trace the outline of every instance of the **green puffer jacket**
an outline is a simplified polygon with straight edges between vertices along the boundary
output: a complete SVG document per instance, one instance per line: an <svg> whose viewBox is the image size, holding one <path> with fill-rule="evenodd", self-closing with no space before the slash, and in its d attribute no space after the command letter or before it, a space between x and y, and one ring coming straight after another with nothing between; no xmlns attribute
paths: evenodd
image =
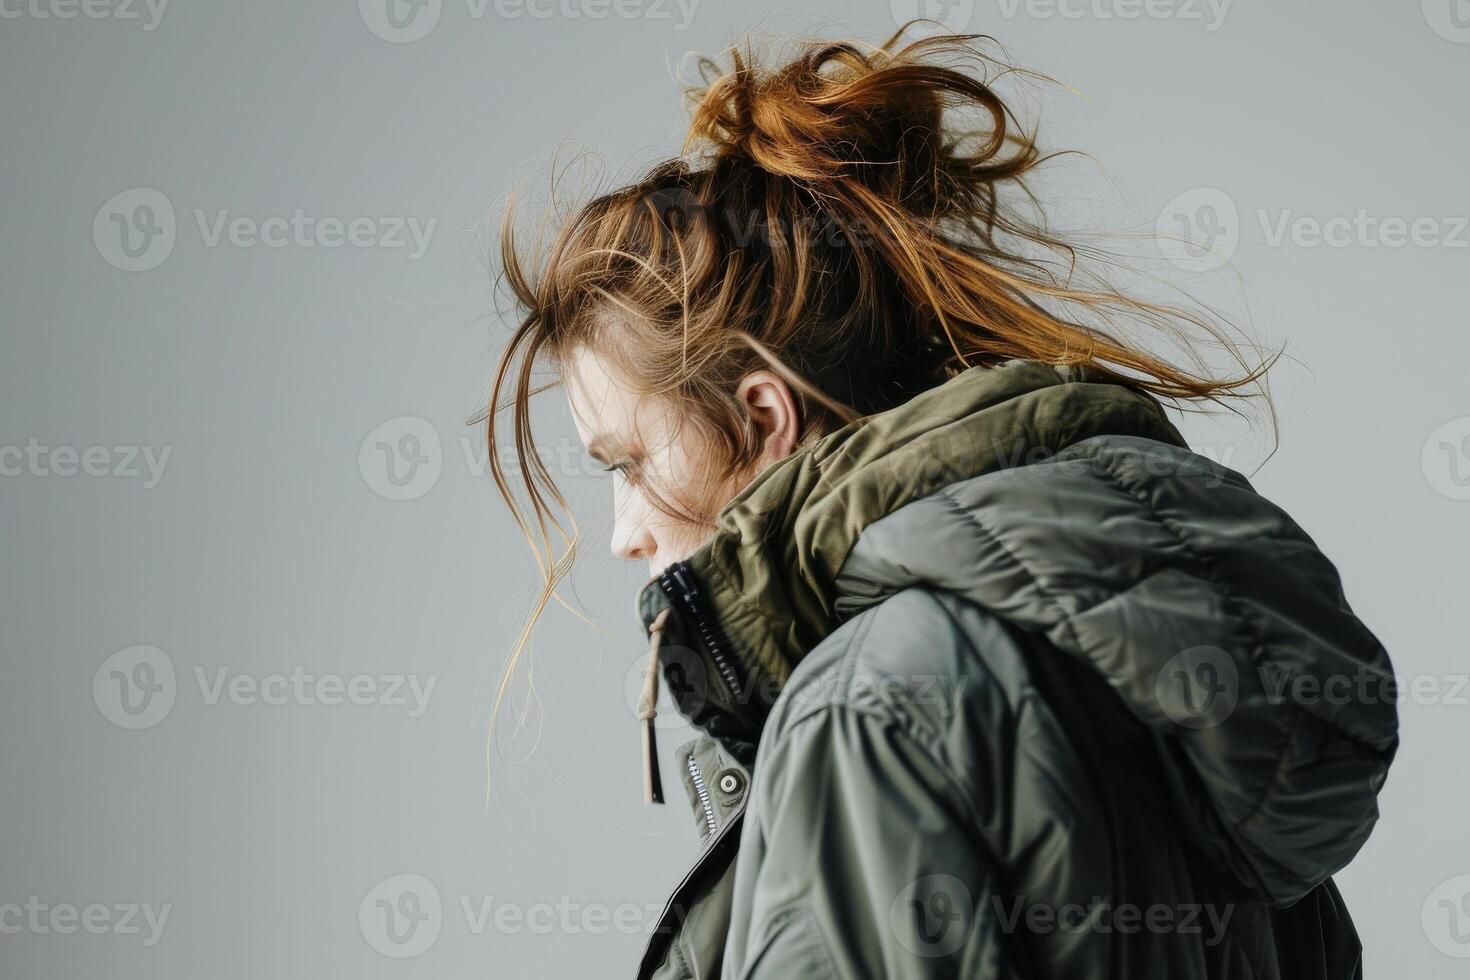
<svg viewBox="0 0 1470 980"><path fill-rule="evenodd" d="M1336 571L1303 530L1234 472L1189 451L1155 399L1092 374L1021 361L968 371L896 408L851 424L768 469L721 513L716 533L698 552L649 581L638 597L645 628L670 609L657 645L664 678L681 712L704 733L676 753L704 845L698 861L671 897L642 960L639 977L786 980L838 978L1347 978L1361 976L1359 939L1330 876L1355 856L1377 819L1376 797L1397 746L1396 700L1387 653L1348 607Z"/></svg>

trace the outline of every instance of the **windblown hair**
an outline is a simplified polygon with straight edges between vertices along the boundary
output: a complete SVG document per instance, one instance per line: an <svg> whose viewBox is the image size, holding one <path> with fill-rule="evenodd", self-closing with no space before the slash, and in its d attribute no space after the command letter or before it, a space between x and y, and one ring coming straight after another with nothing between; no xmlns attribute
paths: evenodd
<svg viewBox="0 0 1470 980"><path fill-rule="evenodd" d="M1168 400L1220 400L1248 393L1270 364L1251 367L1210 315L1126 297L1100 279L1079 279L1079 248L1052 237L1025 179L1047 158L993 86L1011 67L980 51L978 35L930 37L904 44L902 29L880 47L814 41L781 67L765 68L749 50L731 50L729 68L701 59L701 83L687 91L693 117L681 156L654 166L641 179L589 201L563 225L544 254L522 256L509 208L500 231L504 278L523 316L499 362L486 415L491 473L541 563L545 586L502 677L497 706L520 649L574 559L576 540L552 509L552 500L571 521L565 500L533 447L529 407L537 365L562 369L570 353L586 346L608 360L637 392L669 400L712 448L711 485L757 458L762 448L734 393L741 378L758 367L776 370L794 389L806 442L854 419L892 407L970 367L1024 357L1057 365L1084 365ZM1171 334L1200 333L1186 370L1123 338L1117 317ZM529 514L518 504L500 457L495 417L507 407ZM668 505L687 517L711 521L721 501L688 489ZM1213 377L1197 353L1204 346L1226 350L1239 373Z"/></svg>

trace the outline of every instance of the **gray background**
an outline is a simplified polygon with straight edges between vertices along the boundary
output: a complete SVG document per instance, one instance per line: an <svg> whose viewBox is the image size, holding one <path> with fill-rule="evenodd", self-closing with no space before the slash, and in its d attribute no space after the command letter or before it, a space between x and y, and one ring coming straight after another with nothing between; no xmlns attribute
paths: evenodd
<svg viewBox="0 0 1470 980"><path fill-rule="evenodd" d="M884 37L896 21L887 4L697 2L687 23L673 3L485 7L443 0L432 31L409 44L379 38L355 3L177 3L149 30L147 9L6 0L0 26L0 171L6 184L0 242L0 448L47 447L0 478L5 558L0 580L0 902L172 906L162 936L25 928L0 935L4 977L404 977L625 975L644 937L581 915L659 903L698 848L686 806L642 807L628 672L643 650L631 600L645 570L607 556L608 484L588 476L558 394L544 398L542 441L555 452L587 535L573 594L600 630L552 608L514 691L486 805L485 721L499 667L531 600L534 569L486 474L472 415L504 336L474 228L518 178L540 184L560 143L601 151L613 177L674 151L683 128L673 67L687 50L714 52L742 31ZM1364 940L1369 975L1458 976L1470 951L1438 902L1470 891L1467 810L1466 549L1470 542L1469 237L1466 180L1470 5L1236 1L1218 22L1203 3L1165 3L1134 19L1127 0L1013 6L987 0L931 10L1004 40L1017 60L1068 83L1045 101L1043 138L1090 151L1104 167L1060 169L1056 202L1065 212L1147 233L1182 193L1200 227L1238 232L1232 271L1160 266L1294 357L1276 372L1282 444L1263 467L1267 439L1232 419L1189 418L1186 433L1291 510L1340 566L1351 601L1389 648L1401 677L1442 687L1402 706L1404 747L1383 793L1381 827L1340 881ZM208 244L196 217L290 215L437 220L428 249ZM211 700L196 677L432 675L437 686L419 718L404 705ZM370 890L397 874L424 875L443 900L437 940L412 959L381 956L357 917ZM137 644L161 649L175 670L172 711L141 731L115 725L104 660ZM158 190L176 211L174 249L154 269L128 273L107 237L113 195L138 187ZM1353 216L1362 208L1372 221L1430 219L1420 242L1394 248L1359 230L1341 248L1300 238L1273 245L1261 222ZM377 444L411 449L420 435L418 482L394 488ZM114 446L171 453L155 487ZM89 474L69 475L66 449L105 447ZM495 926L500 904L531 913L537 924ZM493 911L480 932L460 903ZM665 754L687 733L666 727ZM1221 197L1239 214L1222 226Z"/></svg>

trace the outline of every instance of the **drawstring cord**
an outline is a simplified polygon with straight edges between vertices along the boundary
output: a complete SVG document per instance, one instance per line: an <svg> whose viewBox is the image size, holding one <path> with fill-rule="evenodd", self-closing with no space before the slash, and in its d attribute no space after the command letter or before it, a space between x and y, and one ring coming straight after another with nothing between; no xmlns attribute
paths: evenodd
<svg viewBox="0 0 1470 980"><path fill-rule="evenodd" d="M654 721L656 717L659 688L659 654L660 639L670 610L666 607L655 618L649 628L650 649L648 665L636 716L642 723L643 775L645 804L664 803L657 751Z"/></svg>

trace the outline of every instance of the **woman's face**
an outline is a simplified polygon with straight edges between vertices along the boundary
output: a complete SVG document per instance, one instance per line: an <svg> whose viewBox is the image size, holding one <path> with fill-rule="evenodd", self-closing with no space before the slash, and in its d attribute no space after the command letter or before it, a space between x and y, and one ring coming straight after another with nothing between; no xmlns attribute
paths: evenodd
<svg viewBox="0 0 1470 980"><path fill-rule="evenodd" d="M763 453L751 468L722 476L705 472L713 455L694 426L677 426L678 411L662 399L638 394L619 381L605 359L583 346L566 361L564 380L575 424L588 454L613 471L614 524L610 550L619 558L646 561L651 576L693 553L708 538L710 526L669 513L659 507L643 488L649 487L675 510L699 510L700 501L684 499L682 492L715 484L714 500L703 502L712 514L768 465L790 454L796 440L796 408L786 383L770 371L754 371L742 380L735 395L743 400L763 439Z"/></svg>

